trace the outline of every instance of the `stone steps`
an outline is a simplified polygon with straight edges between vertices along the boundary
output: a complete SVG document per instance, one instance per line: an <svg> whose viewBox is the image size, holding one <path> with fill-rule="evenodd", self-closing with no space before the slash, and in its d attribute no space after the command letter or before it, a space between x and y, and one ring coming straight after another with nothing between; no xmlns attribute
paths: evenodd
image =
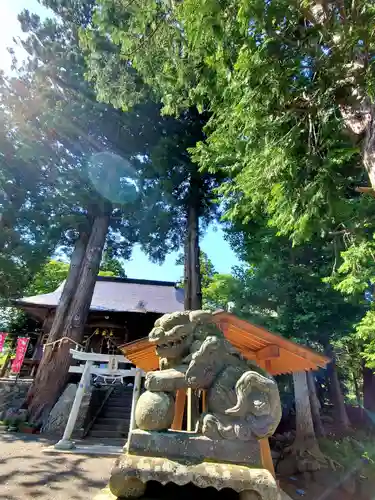
<svg viewBox="0 0 375 500"><path fill-rule="evenodd" d="M88 437L99 438L123 438L127 436L130 421L132 394L132 388L116 387L108 399L101 411L92 428L89 432Z"/></svg>
<svg viewBox="0 0 375 500"><path fill-rule="evenodd" d="M123 424L127 424L127 428L129 425L129 421L116 421L116 423L114 424L104 424L100 423L95 426L95 430L102 431L112 431L117 430L121 432L122 432L124 428Z"/></svg>
<svg viewBox="0 0 375 500"><path fill-rule="evenodd" d="M124 437L126 437L127 433L128 432L125 432L121 433L120 431L116 430L110 430L112 431L106 430L107 431L101 430L96 430L94 429L90 431L89 436L95 438L109 438L114 439Z"/></svg>
<svg viewBox="0 0 375 500"><path fill-rule="evenodd" d="M108 409L108 410L100 414L100 417L102 417L114 419L119 419L123 420L131 418L130 417L130 413L121 411L114 411L110 409Z"/></svg>
<svg viewBox="0 0 375 500"><path fill-rule="evenodd" d="M96 420L95 424L100 425L108 425L115 426L119 421L119 419L117 418L113 418L101 416ZM127 421L127 419L121 419L121 421ZM130 416L129 419L130 421Z"/></svg>

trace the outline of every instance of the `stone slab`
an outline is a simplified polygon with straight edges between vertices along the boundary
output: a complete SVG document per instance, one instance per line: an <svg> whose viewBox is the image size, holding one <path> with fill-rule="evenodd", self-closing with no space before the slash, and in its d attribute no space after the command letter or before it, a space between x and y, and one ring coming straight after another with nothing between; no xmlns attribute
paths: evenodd
<svg viewBox="0 0 375 500"><path fill-rule="evenodd" d="M191 461L195 461L212 460L218 462L225 462L237 464L243 464L255 467L261 467L261 462L260 447L257 440L246 441L232 440L214 440L202 435L180 431L153 432L136 429L132 431L128 439L128 451L132 454L156 457L170 457L176 459Z"/></svg>
<svg viewBox="0 0 375 500"><path fill-rule="evenodd" d="M274 478L270 472L265 469L247 467L243 465L209 462L203 462L195 464L186 464L162 457L137 456L125 453L116 461L110 478L109 487L113 494L118 494L112 489L120 490L123 483L123 491L121 495L126 497L126 486L128 481L137 479L144 484L150 481L156 481L164 485L170 482L182 486L191 483L201 488L213 487L217 490L229 488L239 493L246 492L256 492L262 500L280 500L280 491Z"/></svg>
<svg viewBox="0 0 375 500"><path fill-rule="evenodd" d="M74 447L63 449L55 448L55 445L47 447L42 450L45 453L49 453L53 454L60 453L66 453L83 455L110 456L119 456L123 451L123 447L119 446L103 445L82 445L73 443Z"/></svg>

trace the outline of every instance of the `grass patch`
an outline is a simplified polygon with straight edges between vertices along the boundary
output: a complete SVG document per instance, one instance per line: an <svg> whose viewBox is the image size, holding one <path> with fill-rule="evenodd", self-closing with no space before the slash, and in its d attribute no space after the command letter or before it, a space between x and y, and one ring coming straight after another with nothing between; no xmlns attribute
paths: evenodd
<svg viewBox="0 0 375 500"><path fill-rule="evenodd" d="M375 478L375 444L373 436L366 436L362 434L347 437L335 440L336 439L323 438L319 439L320 448L323 453L335 461L342 465L345 472L353 472L358 471L359 473L367 478Z"/></svg>

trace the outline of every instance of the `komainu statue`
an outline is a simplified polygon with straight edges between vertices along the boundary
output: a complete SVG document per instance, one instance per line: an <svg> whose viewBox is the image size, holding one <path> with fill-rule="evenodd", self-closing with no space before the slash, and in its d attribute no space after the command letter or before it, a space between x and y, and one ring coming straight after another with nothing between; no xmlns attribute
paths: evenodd
<svg viewBox="0 0 375 500"><path fill-rule="evenodd" d="M257 366L244 358L224 337L221 331L212 321L211 313L202 311L168 313L156 321L154 329L149 333L149 341L156 345L156 352L160 358L160 371L149 372L146 377L145 388L151 392L175 393L176 390L186 388L207 390L207 412L201 416L197 431L213 439L235 439L246 441L251 439L267 437L273 433L281 419L281 405L277 386L274 380ZM155 430L155 418L141 418L148 412L142 411L142 406L148 403L152 397L145 393L138 403L137 420L138 427L145 430ZM161 418L159 430L164 430L167 420ZM152 420L152 429L148 429L147 422ZM173 405L172 397L165 406Z"/></svg>
<svg viewBox="0 0 375 500"><path fill-rule="evenodd" d="M154 481L163 484L172 482L181 487L190 483L201 488L213 487L218 490L229 488L237 492L240 500L280 500L280 491L268 461L263 459L264 442L258 441L273 434L281 418L281 408L277 385L271 377L254 364L244 358L226 339L213 320L212 314L204 311L189 311L167 314L158 319L149 335L149 341L153 344L160 359L160 370L147 373L145 383L145 390L138 400L133 413L136 427L130 430L124 453L119 457L112 471L109 484L111 498L141 498ZM184 389L190 389L196 393L205 390L205 404L194 433L171 429L175 414L175 395L184 396ZM177 419L181 420L182 410Z"/></svg>

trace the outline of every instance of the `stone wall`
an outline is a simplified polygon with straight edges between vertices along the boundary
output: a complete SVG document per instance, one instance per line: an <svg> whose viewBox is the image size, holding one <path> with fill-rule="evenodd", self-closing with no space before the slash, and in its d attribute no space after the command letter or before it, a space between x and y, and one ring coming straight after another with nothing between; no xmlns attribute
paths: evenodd
<svg viewBox="0 0 375 500"><path fill-rule="evenodd" d="M31 383L30 379L26 381L21 379L16 381L15 379L0 379L0 420L4 418L6 411L11 408L19 409L24 402Z"/></svg>
<svg viewBox="0 0 375 500"><path fill-rule="evenodd" d="M42 428L42 432L54 433L62 435L66 426L78 386L77 384L68 384L64 391L53 408L46 423ZM87 388L83 397L76 423L75 427L75 431L80 433L83 431L83 427L90 403L92 392L92 387Z"/></svg>

